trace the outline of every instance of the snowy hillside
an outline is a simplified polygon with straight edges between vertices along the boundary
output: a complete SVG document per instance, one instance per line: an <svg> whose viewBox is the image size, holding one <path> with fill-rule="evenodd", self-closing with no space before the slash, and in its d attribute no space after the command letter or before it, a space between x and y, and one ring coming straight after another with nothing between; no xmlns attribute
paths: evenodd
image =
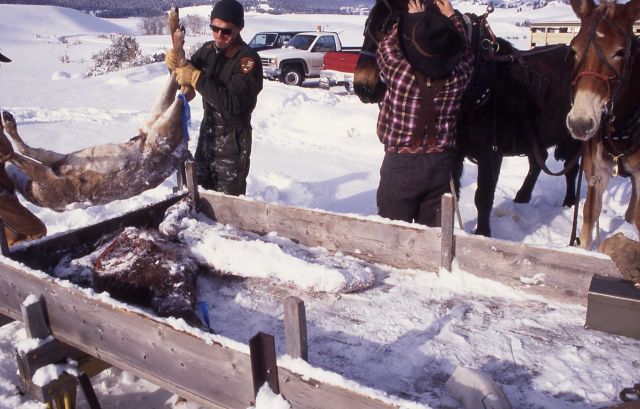
<svg viewBox="0 0 640 409"><path fill-rule="evenodd" d="M199 298L208 302L215 332L243 344L259 330L275 334L279 357L290 366L296 366L283 357L282 297L293 294L305 300L309 323L310 363L397 399L413 401L416 408L459 408L443 384L457 365L483 370L499 382L517 409L594 409L613 403L619 390L640 381L639 341L583 329L585 308L533 297L461 270L448 275L430 271L400 270L328 254L321 249L307 249L270 234L257 243L272 269L282 272L282 252L311 255L311 260L298 255L300 269L338 265L372 271L376 283L365 291L339 295L321 279L306 288L274 274L267 277L250 276L244 280L202 278ZM125 141L137 133L168 74L164 64L159 63L85 79L92 55L111 44L105 33L134 33L145 53L170 47L169 36L137 36L137 19L104 20L63 8L0 4L0 51L14 61L0 66L0 108L14 113L22 137L33 146L67 152L98 144ZM316 88L317 81L309 80L301 87L289 87L267 80L252 118L254 139L247 193L250 198L375 218L375 197L383 151L375 132L378 106L364 104L338 86L329 92ZM527 158L505 158L491 220L493 233L496 238L563 249L568 243L574 210L561 207L564 191L564 178L541 175L530 204L513 204L512 199L527 173ZM86 208L73 207L61 213L25 204L44 221L51 235L100 221L167 197L176 183L172 177L158 187L132 199ZM113 369L94 380L103 408L169 408L176 397L126 373ZM366 16L248 14L243 37L248 40L255 32L268 29L312 29L317 25L339 32L344 45L360 45ZM574 20L570 7L556 3L545 8L498 9L488 18L495 32L524 49L529 47L528 28L515 25L525 20ZM16 370L12 346L21 325L13 324L0 328L0 409L30 409L42 407L15 394ZM602 238L618 231L638 240L638 232L623 219L631 191L627 180L615 177L609 187L599 227ZM473 201L477 172L474 164L466 161L460 200L464 229L469 234L475 227L476 213ZM203 110L198 97L191 104L190 149L194 151ZM458 3L461 12L484 13L485 5ZM210 6L181 9L181 14L209 15ZM187 38L187 49L208 40L209 36ZM237 248L230 254L241 260L247 255ZM555 169L561 165L550 160L549 165Z"/></svg>

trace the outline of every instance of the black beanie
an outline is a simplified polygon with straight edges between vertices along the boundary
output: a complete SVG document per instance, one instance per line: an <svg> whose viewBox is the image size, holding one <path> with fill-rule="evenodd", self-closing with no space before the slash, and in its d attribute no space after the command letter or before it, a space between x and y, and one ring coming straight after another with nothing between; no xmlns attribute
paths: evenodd
<svg viewBox="0 0 640 409"><path fill-rule="evenodd" d="M214 6L211 15L211 20L218 18L225 21L231 22L239 27L244 27L244 13L243 6L236 0L219 0Z"/></svg>

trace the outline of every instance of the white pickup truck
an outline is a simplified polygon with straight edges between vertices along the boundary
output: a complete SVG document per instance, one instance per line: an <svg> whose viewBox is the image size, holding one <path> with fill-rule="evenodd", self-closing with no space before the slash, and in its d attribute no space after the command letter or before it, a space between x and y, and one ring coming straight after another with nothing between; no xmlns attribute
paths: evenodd
<svg viewBox="0 0 640 409"><path fill-rule="evenodd" d="M323 67L324 55L329 51L339 51L344 50L337 33L320 31L300 32L290 39L282 48L259 51L263 68L263 76L270 79L278 79L288 85L300 85L304 82L305 78L318 77Z"/></svg>

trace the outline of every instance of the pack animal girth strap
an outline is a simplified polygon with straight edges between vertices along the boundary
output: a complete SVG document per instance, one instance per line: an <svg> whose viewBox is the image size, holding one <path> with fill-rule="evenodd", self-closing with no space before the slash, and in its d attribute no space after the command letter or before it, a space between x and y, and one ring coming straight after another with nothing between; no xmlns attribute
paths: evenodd
<svg viewBox="0 0 640 409"><path fill-rule="evenodd" d="M416 80L420 89L422 98L421 107L424 114L418 117L414 134L412 140L412 147L416 148L420 148L423 139L425 126L426 126L427 142L426 148L433 148L437 142L437 131L436 127L437 121L435 110L435 98L440 90L444 87L446 80L444 79L432 81L420 73L415 71Z"/></svg>

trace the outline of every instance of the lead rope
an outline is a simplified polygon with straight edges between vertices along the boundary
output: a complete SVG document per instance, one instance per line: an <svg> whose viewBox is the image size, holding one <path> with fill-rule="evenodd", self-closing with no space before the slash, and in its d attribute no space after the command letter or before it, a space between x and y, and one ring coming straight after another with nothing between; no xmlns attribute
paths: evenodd
<svg viewBox="0 0 640 409"><path fill-rule="evenodd" d="M576 194L574 205L574 212L572 224L572 228L569 246L580 245L580 241L577 237L577 226L579 206L580 200L580 195L583 175L584 165L584 143L579 153L580 158L580 162L577 185Z"/></svg>
<svg viewBox="0 0 640 409"><path fill-rule="evenodd" d="M191 118L190 107L187 98L181 91L178 95L178 98L183 102L182 123L183 137L188 144L189 139L188 126L189 128Z"/></svg>

